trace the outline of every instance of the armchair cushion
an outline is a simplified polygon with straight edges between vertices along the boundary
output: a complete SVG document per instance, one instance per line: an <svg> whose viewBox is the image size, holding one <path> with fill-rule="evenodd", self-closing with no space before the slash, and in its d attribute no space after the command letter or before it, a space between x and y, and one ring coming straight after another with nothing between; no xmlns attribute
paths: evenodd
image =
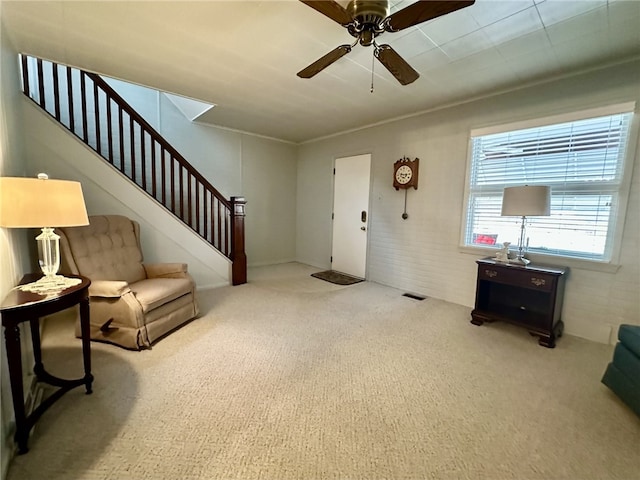
<svg viewBox="0 0 640 480"><path fill-rule="evenodd" d="M130 287L136 298L141 303L142 311L146 313L174 300L182 296L193 292L193 283L191 278L154 278L140 281L130 285Z"/></svg>

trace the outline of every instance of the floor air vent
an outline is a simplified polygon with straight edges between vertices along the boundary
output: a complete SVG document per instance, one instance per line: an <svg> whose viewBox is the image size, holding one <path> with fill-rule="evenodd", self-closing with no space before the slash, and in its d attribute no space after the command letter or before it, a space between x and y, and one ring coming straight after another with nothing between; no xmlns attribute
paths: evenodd
<svg viewBox="0 0 640 480"><path fill-rule="evenodd" d="M425 299L426 297L413 294L409 293L404 293L403 296L413 299L421 301Z"/></svg>

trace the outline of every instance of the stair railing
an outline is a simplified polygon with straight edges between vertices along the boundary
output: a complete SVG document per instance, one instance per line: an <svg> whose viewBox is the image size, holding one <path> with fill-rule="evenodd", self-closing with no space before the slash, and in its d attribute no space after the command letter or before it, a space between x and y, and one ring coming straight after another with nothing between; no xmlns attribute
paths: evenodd
<svg viewBox="0 0 640 480"><path fill-rule="evenodd" d="M245 202L244 197L232 197L228 200L206 179L158 132L99 75L30 56L21 55L23 93L58 121L99 155L172 213L220 252L232 261L232 284L238 285L246 282L246 256L244 250L244 230Z"/></svg>

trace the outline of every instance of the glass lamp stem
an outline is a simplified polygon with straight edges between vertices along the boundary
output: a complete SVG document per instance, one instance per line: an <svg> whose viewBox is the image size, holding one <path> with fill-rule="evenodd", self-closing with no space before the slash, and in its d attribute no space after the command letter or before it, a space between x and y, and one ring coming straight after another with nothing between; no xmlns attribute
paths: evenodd
<svg viewBox="0 0 640 480"><path fill-rule="evenodd" d="M521 225L520 238L518 248L518 254L517 258L514 263L517 263L525 265L529 263L528 259L524 258L525 238L525 229L526 217L522 215L522 221Z"/></svg>
<svg viewBox="0 0 640 480"><path fill-rule="evenodd" d="M55 229L48 227L43 227L40 235L36 237L38 247L39 261L40 267L45 277L52 277L56 275L60 265L59 237L53 230Z"/></svg>

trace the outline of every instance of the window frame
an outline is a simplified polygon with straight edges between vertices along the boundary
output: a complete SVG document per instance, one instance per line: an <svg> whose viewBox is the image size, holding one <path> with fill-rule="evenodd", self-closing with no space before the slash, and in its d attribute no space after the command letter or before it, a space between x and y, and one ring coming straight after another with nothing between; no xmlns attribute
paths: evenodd
<svg viewBox="0 0 640 480"><path fill-rule="evenodd" d="M610 247L605 249L605 259L594 259L539 252L531 252L527 256L534 261L556 263L560 261L566 265L571 265L590 269L616 271L619 265L624 228L631 186L631 180L637 152L640 148L638 144L639 117L635 100L599 107L536 118L470 129L468 139L467 161L459 240L459 250L465 253L479 254L484 253L493 254L503 245L478 245L466 243L470 217L471 207L469 203L471 195L471 182L473 154L473 138L476 137L583 120L592 118L631 112L626 150L622 166L622 175L618 189L618 204L612 214L607 230L607 243ZM518 246L512 245L512 249Z"/></svg>

